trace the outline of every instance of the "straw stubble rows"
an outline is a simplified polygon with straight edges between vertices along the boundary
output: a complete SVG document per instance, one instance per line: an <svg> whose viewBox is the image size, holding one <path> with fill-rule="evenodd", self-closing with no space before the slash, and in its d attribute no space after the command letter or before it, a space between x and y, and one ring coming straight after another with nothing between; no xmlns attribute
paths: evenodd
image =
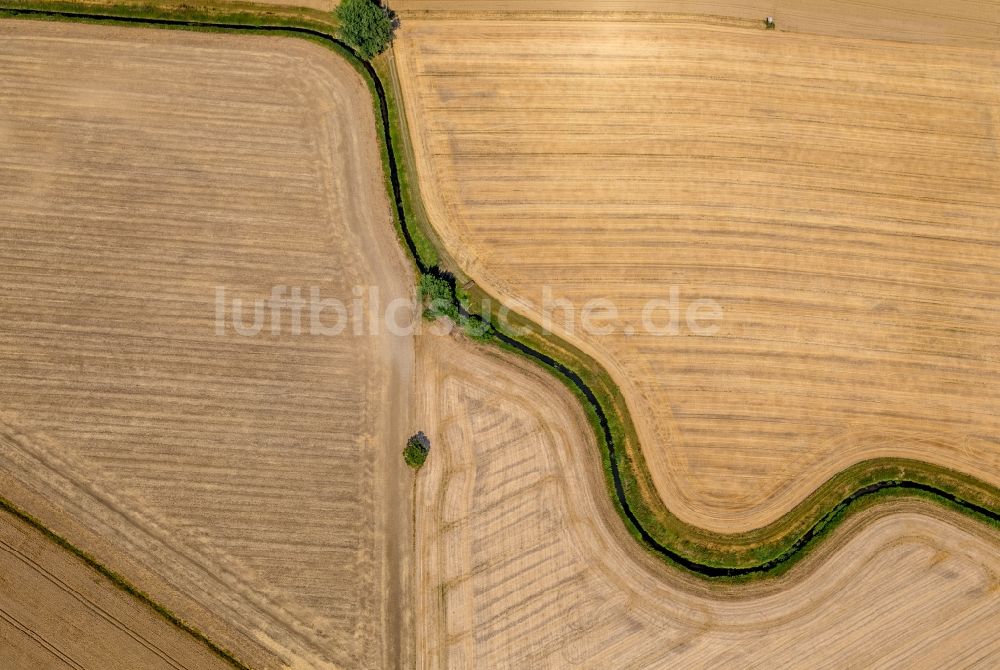
<svg viewBox="0 0 1000 670"><path fill-rule="evenodd" d="M119 538L124 556L101 556L115 569L133 560L163 576L182 596L167 605L253 667L377 666L400 660L401 564L407 531L408 479L394 446L406 439L412 346L406 338L293 336L287 319L280 335L266 328L256 337L216 333L216 286L252 305L278 285L319 288L323 297L350 300L354 285L378 286L384 300L410 296L412 283L395 236L381 172L371 98L361 78L341 57L300 40L4 21L0 26L0 173L3 181L0 352L4 469L102 536ZM191 614L208 609L216 619Z"/></svg>
<svg viewBox="0 0 1000 670"><path fill-rule="evenodd" d="M894 502L854 517L779 582L720 589L683 575L636 548L607 497L596 443L576 399L548 374L516 358L445 340L418 342L418 369L426 381L417 399L421 417L437 440L417 487L416 644L420 668L533 667L841 667L846 663L867 667L984 667L1000 650L1000 643L991 632L1000 616L998 537L977 523L919 500Z"/></svg>
<svg viewBox="0 0 1000 670"><path fill-rule="evenodd" d="M215 336L214 288L261 298L276 284L322 287L325 294L346 296L354 284L372 283L391 299L412 290L384 196L368 90L341 59L300 41L4 22L0 48L2 173L10 186L0 222L6 256L0 346L3 475L29 500L58 501L46 521L110 538L100 556L127 574L154 573L170 586L154 594L256 667L378 666L407 661L410 632L421 667L629 667L795 663L806 656L834 667L847 653L861 664L973 665L1000 653L991 632L997 617L997 537L961 517L915 501L876 508L854 518L780 582L718 589L673 571L637 547L611 506L592 431L576 401L554 378L522 361L445 338L418 337L418 377L411 379L411 339ZM990 223L995 221L996 88L984 51L941 49L932 66L906 46L780 36L688 21L646 27L636 23L415 20L407 21L398 56L427 208L448 249L466 269L508 299L532 298L542 282L581 302L599 292L617 299L626 320L671 282L687 297L713 297L727 309L721 337L573 339L622 382L664 499L700 524L725 529L753 527L781 513L828 475L867 455L912 455L991 479L998 472L990 336L995 330ZM429 433L433 451L417 480L414 536L399 449L412 423Z"/></svg>
<svg viewBox="0 0 1000 670"><path fill-rule="evenodd" d="M105 579L96 578L91 568L14 515L0 510L0 641L0 657L5 668L104 668L108 670L202 668L206 670L225 670L232 667L193 638Z"/></svg>
<svg viewBox="0 0 1000 670"><path fill-rule="evenodd" d="M995 51L777 32L698 19L541 15L529 17L407 14L396 53L422 191L430 219L461 268L506 303L541 323L546 286L553 300L569 299L577 311L570 329L564 308L550 310L554 331L602 363L624 393L657 494L685 521L719 532L747 531L778 519L828 478L863 459L890 456L928 461L998 483L1000 371L993 346L1000 323L997 237L1000 197L997 164L1000 104ZM651 335L643 326L643 308L652 300L670 300L673 288L682 312L697 299L712 299L723 309L715 336L700 336L681 322L678 336ZM584 331L579 311L591 299L608 299L618 310L608 337ZM661 306L652 323L662 328L670 312Z"/></svg>

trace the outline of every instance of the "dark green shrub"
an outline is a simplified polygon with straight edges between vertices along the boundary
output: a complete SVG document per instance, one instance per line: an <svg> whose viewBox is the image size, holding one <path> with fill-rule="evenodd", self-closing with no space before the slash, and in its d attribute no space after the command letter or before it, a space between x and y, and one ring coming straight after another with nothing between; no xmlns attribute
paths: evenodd
<svg viewBox="0 0 1000 670"><path fill-rule="evenodd" d="M430 444L429 440L423 432L419 432L409 438L403 452L405 462L411 467L418 470L424 463L429 452Z"/></svg>
<svg viewBox="0 0 1000 670"><path fill-rule="evenodd" d="M459 324L462 328L465 335L471 339L482 342L490 340L493 334L493 329L490 324L478 319L473 319L465 316L460 317Z"/></svg>

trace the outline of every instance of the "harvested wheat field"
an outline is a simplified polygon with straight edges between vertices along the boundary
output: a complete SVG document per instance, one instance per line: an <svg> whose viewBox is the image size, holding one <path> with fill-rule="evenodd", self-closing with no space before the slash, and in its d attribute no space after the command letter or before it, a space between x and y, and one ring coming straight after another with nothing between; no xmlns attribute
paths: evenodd
<svg viewBox="0 0 1000 670"><path fill-rule="evenodd" d="M430 220L459 266L480 285L538 323L544 321L543 297L572 302L576 321L566 325L567 309L551 309L553 330L602 363L625 394L656 489L668 507L685 521L717 531L742 531L774 521L832 475L867 457L908 457L945 465L1000 485L1000 290L1000 56L996 50L799 34L715 19L546 15L478 18L433 13L406 15L395 52L422 191ZM591 299L607 299L618 309L608 336L584 331L580 312ZM715 301L722 319L693 325L717 328L701 335L683 319L696 300ZM677 335L665 334L669 308L673 288L679 315ZM654 305L650 317L658 335L643 327L644 308Z"/></svg>
<svg viewBox="0 0 1000 670"><path fill-rule="evenodd" d="M194 670L232 668L199 641L169 623L144 604L130 596L33 528L9 513L0 512L0 652L4 669L102 668L108 670L157 669Z"/></svg>
<svg viewBox="0 0 1000 670"><path fill-rule="evenodd" d="M564 15L585 13L650 18L667 15L739 20L760 26L766 17L772 17L778 30L831 35L962 46L1000 46L1000 3L979 0L960 0L944 3L927 0L882 0L875 2L860 0L394 0L391 6L407 20L429 11L432 18L441 19L446 12L465 13L476 16L528 13L535 19L544 19L544 12L558 12Z"/></svg>
<svg viewBox="0 0 1000 670"><path fill-rule="evenodd" d="M434 447L417 481L416 643L420 668L628 668L811 667L988 667L1000 652L1000 641L994 633L1000 614L1000 545L995 534L964 518L917 501L893 503L850 519L829 541L776 584L748 586L726 593L691 582L635 548L606 496L598 452L577 401L550 375L517 359L446 339L418 341L418 369L425 380L418 403Z"/></svg>
<svg viewBox="0 0 1000 670"><path fill-rule="evenodd" d="M398 456L409 430L412 340L369 330L366 314L337 337L310 334L311 312L303 307L301 334L294 334L293 311L286 303L277 326L271 310L260 311L262 330L255 336L236 333L234 297L244 300L240 323L252 330L257 300L270 302L273 286L350 302L356 285L378 290L381 301L410 297L413 282L395 237L379 160L371 98L359 75L338 56L305 41L15 21L0 22L0 272L0 469L54 508L36 513L56 531L79 522L118 553L92 552L131 579L130 563L161 577L172 588L150 594L253 667L384 667L406 662L405 603L400 565L409 542L410 475ZM222 327L216 319L218 286L225 289Z"/></svg>

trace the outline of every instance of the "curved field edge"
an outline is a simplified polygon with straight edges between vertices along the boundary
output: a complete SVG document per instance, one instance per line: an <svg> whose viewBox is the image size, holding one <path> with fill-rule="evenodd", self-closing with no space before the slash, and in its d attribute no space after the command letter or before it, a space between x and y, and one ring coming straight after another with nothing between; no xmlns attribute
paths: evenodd
<svg viewBox="0 0 1000 670"><path fill-rule="evenodd" d="M79 559L91 569L131 596L138 600L171 624L187 633L210 650L214 654L235 668L242 670L250 670L250 668L233 655L230 651L216 644L196 628L188 623L133 584L124 577L101 563L95 558L53 531L42 522L0 495L0 511L14 516L42 534L43 536Z"/></svg>
<svg viewBox="0 0 1000 670"><path fill-rule="evenodd" d="M864 461L839 472L777 521L756 530L733 534L716 533L690 525L673 515L655 493L624 398L602 365L551 333L541 333L533 323L513 313L506 322L518 329L517 335L500 326L500 305L486 290L460 278L461 270L435 242L436 237L419 201L411 157L392 65L383 59L366 62L333 34L335 21L320 21L292 10L277 13L242 7L231 12L186 6L23 2L0 1L0 16L219 32L292 36L313 41L341 55L359 72L372 94L385 179L394 207L393 214L397 232L420 274L446 279L461 315L492 327L487 338L502 348L525 356L553 372L580 400L601 449L606 481L613 503L629 531L644 547L667 562L698 576L719 581L748 581L782 574L805 556L847 517L891 498L922 497L977 520L994 529L1000 529L1000 490L977 478L923 462L891 458ZM475 298L491 298L487 311L470 313L467 308ZM385 88L383 78L394 84Z"/></svg>

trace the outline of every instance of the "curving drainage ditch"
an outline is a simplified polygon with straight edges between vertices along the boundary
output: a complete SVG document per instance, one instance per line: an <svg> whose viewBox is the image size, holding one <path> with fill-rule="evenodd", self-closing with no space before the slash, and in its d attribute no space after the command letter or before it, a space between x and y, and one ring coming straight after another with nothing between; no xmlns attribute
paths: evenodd
<svg viewBox="0 0 1000 670"><path fill-rule="evenodd" d="M604 407L592 390L574 370L548 355L494 328L491 335L499 341L557 372L583 395L599 422L605 447L609 455L610 467L616 499L626 518L650 550L694 573L711 578L747 576L770 571L793 559L795 555L811 543L826 525L852 503L879 492L889 490L920 491L941 499L994 522L1000 522L1000 513L968 501L948 492L920 482L908 481L883 481L860 488L831 509L782 554L758 565L739 567L722 567L701 563L679 554L661 543L642 526L631 507L625 492L618 463L616 446ZM320 30L294 26L241 24L173 19L119 16L77 12L33 9L0 8L0 16L34 15L97 22L212 29L234 32L279 33L310 36L336 46L348 53L366 72L377 94L396 213L407 249L419 272L445 280L450 286L451 296L461 315L482 327L491 326L489 320L467 311L458 299L456 281L453 275L437 266L428 266L419 253L406 220L386 97L382 81L371 63L360 57L350 45Z"/></svg>

